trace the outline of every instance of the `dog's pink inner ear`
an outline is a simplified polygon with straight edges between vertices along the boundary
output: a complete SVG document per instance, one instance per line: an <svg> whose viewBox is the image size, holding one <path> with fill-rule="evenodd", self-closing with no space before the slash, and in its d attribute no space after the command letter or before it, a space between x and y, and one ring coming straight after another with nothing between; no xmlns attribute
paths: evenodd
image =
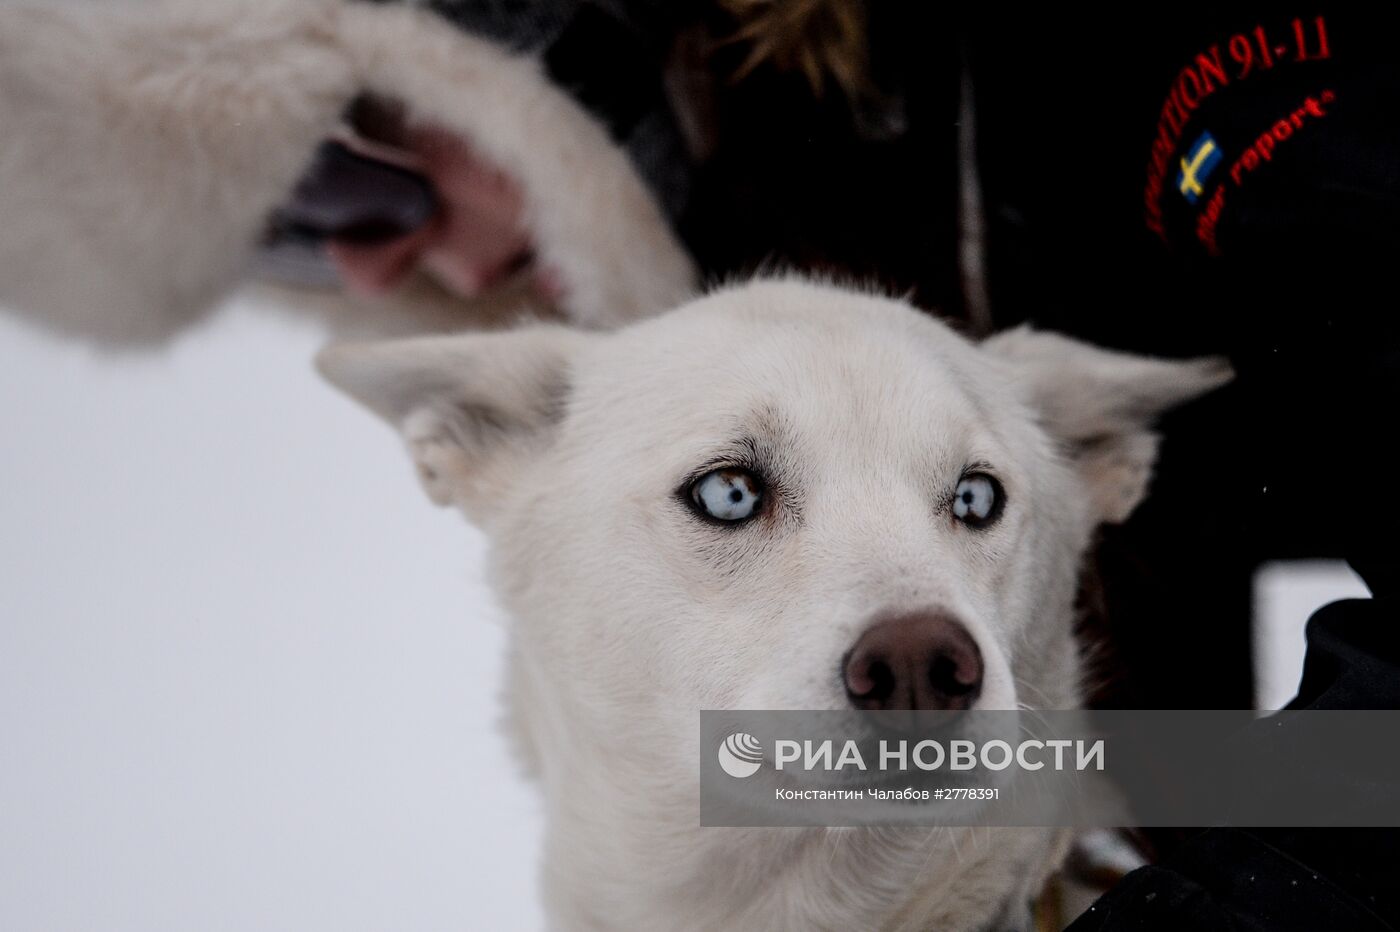
<svg viewBox="0 0 1400 932"><path fill-rule="evenodd" d="M1159 414L1228 382L1233 374L1224 359L1208 358L1175 361L1138 356L1102 349L1054 333L1038 332L1022 327L993 336L982 344L986 351L1004 360L1027 400L1038 412L1046 428L1069 450L1090 495L1099 520L1108 524L1124 521L1147 493L1159 443L1151 428Z"/></svg>
<svg viewBox="0 0 1400 932"><path fill-rule="evenodd" d="M1096 515L1101 523L1118 524L1126 520L1148 493L1160 439L1150 431L1105 437L1080 445L1074 454L1078 470L1089 491Z"/></svg>
<svg viewBox="0 0 1400 932"><path fill-rule="evenodd" d="M390 154L397 154L433 187L438 212L426 225L387 239L331 238L327 249L344 282L357 292L380 293L396 287L414 268L422 268L447 289L461 297L470 297L496 284L525 264L532 246L525 228L523 196L516 180L471 147L465 139L431 123L397 123L392 134ZM347 146L365 145L352 136L342 142Z"/></svg>
<svg viewBox="0 0 1400 932"><path fill-rule="evenodd" d="M401 429L420 482L431 501L439 505L471 502L486 492L479 487L489 482L490 470L484 467L489 458L489 450L480 445L464 443L465 435L477 432L472 424L473 412L464 405L447 416L427 408L419 409L406 418Z"/></svg>
<svg viewBox="0 0 1400 932"><path fill-rule="evenodd" d="M402 433L425 489L435 503L457 505L475 519L488 510L553 433L569 390L568 374L574 353L593 336L563 327L540 326L499 333L438 337L332 347L318 356L318 366L327 379L380 415Z"/></svg>

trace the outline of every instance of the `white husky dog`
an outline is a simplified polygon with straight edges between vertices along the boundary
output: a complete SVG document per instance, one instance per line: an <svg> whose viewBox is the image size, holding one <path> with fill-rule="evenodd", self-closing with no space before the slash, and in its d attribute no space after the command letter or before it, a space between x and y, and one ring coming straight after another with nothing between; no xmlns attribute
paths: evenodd
<svg viewBox="0 0 1400 932"><path fill-rule="evenodd" d="M790 279L724 289L658 317L603 335L559 327L332 347L319 359L325 375L399 428L432 501L457 506L492 537L494 582L514 623L506 687L512 728L547 798L546 897L552 924L565 929L1010 929L1024 922L1026 904L1061 858L1064 840L1052 829L717 829L698 826L698 710L1077 706L1081 667L1071 627L1080 562L1098 523L1123 521L1146 492L1157 443L1149 427L1156 414L1228 380L1223 362L1152 360L1099 350L1053 334L1016 330L977 344L898 301Z"/></svg>

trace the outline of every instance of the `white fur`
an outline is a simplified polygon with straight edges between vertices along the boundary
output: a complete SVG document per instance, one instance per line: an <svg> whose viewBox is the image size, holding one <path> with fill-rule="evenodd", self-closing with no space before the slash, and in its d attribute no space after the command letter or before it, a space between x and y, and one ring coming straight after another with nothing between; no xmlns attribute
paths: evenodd
<svg viewBox="0 0 1400 932"><path fill-rule="evenodd" d="M561 308L568 319L585 326L611 326L672 306L693 288L694 269L624 154L599 125L545 78L536 62L449 27L432 13L403 4L376 5L335 0L31 0L0 4L0 264L0 302L61 330L113 343L162 340L196 319L243 279L270 212L285 198L350 99L364 91L400 100L413 117L459 132L518 179L525 194L527 219L543 262L560 270L567 289ZM471 304L388 300L375 326L383 334L475 323Z"/></svg>
<svg viewBox="0 0 1400 932"><path fill-rule="evenodd" d="M322 372L401 429L432 499L457 505L492 536L494 580L515 625L506 692L514 730L545 793L549 823L545 879L551 921L565 929L1005 929L1062 857L1064 837L1051 830L704 829L697 825L699 708L823 709L844 707L838 660L879 611L935 608L957 613L974 633L990 668L980 707L1070 708L1079 703L1079 659L1070 629L1080 562L1097 523L1123 518L1147 487L1103 468L1101 444L1134 476L1146 476L1154 451L1148 424L1161 409L1224 382L1229 372L1217 362L1159 363L1105 352L1055 336L1021 331L978 346L903 303L788 279L729 289L612 334L586 334L558 327L333 348L321 356ZM743 437L758 442L776 503L771 517L728 529L697 520L676 494L687 476ZM943 505L965 466L988 462L1008 494L998 525L979 533L953 521Z"/></svg>

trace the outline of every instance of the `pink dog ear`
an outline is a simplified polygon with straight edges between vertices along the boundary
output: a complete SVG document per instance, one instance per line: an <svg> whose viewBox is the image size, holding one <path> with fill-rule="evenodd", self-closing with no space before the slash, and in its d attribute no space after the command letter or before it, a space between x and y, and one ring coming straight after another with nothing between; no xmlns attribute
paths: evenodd
<svg viewBox="0 0 1400 932"><path fill-rule="evenodd" d="M316 366L329 381L383 417L403 434L427 495L438 504L455 504L477 521L488 520L492 504L502 496L530 454L537 454L561 419L568 395L571 358L592 337L582 332L559 326L538 326L513 331L333 346L319 353Z"/></svg>
<svg viewBox="0 0 1400 932"><path fill-rule="evenodd" d="M1062 442L1086 483L1100 522L1124 522L1148 490L1159 441L1150 427L1161 413L1227 383L1234 375L1227 361L1219 356L1177 361L1151 358L1101 349L1055 333L1039 332L1023 327L997 334L982 343L984 349L1009 363L1027 401L1038 411L1046 428Z"/></svg>

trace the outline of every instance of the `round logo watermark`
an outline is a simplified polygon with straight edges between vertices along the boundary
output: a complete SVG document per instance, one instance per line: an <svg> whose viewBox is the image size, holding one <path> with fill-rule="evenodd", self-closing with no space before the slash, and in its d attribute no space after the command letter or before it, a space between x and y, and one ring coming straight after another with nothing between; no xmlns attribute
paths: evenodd
<svg viewBox="0 0 1400 932"><path fill-rule="evenodd" d="M752 776L759 768L763 757L761 744L754 736L742 732L729 735L721 745L718 752L719 763L726 774L732 777L741 778Z"/></svg>

